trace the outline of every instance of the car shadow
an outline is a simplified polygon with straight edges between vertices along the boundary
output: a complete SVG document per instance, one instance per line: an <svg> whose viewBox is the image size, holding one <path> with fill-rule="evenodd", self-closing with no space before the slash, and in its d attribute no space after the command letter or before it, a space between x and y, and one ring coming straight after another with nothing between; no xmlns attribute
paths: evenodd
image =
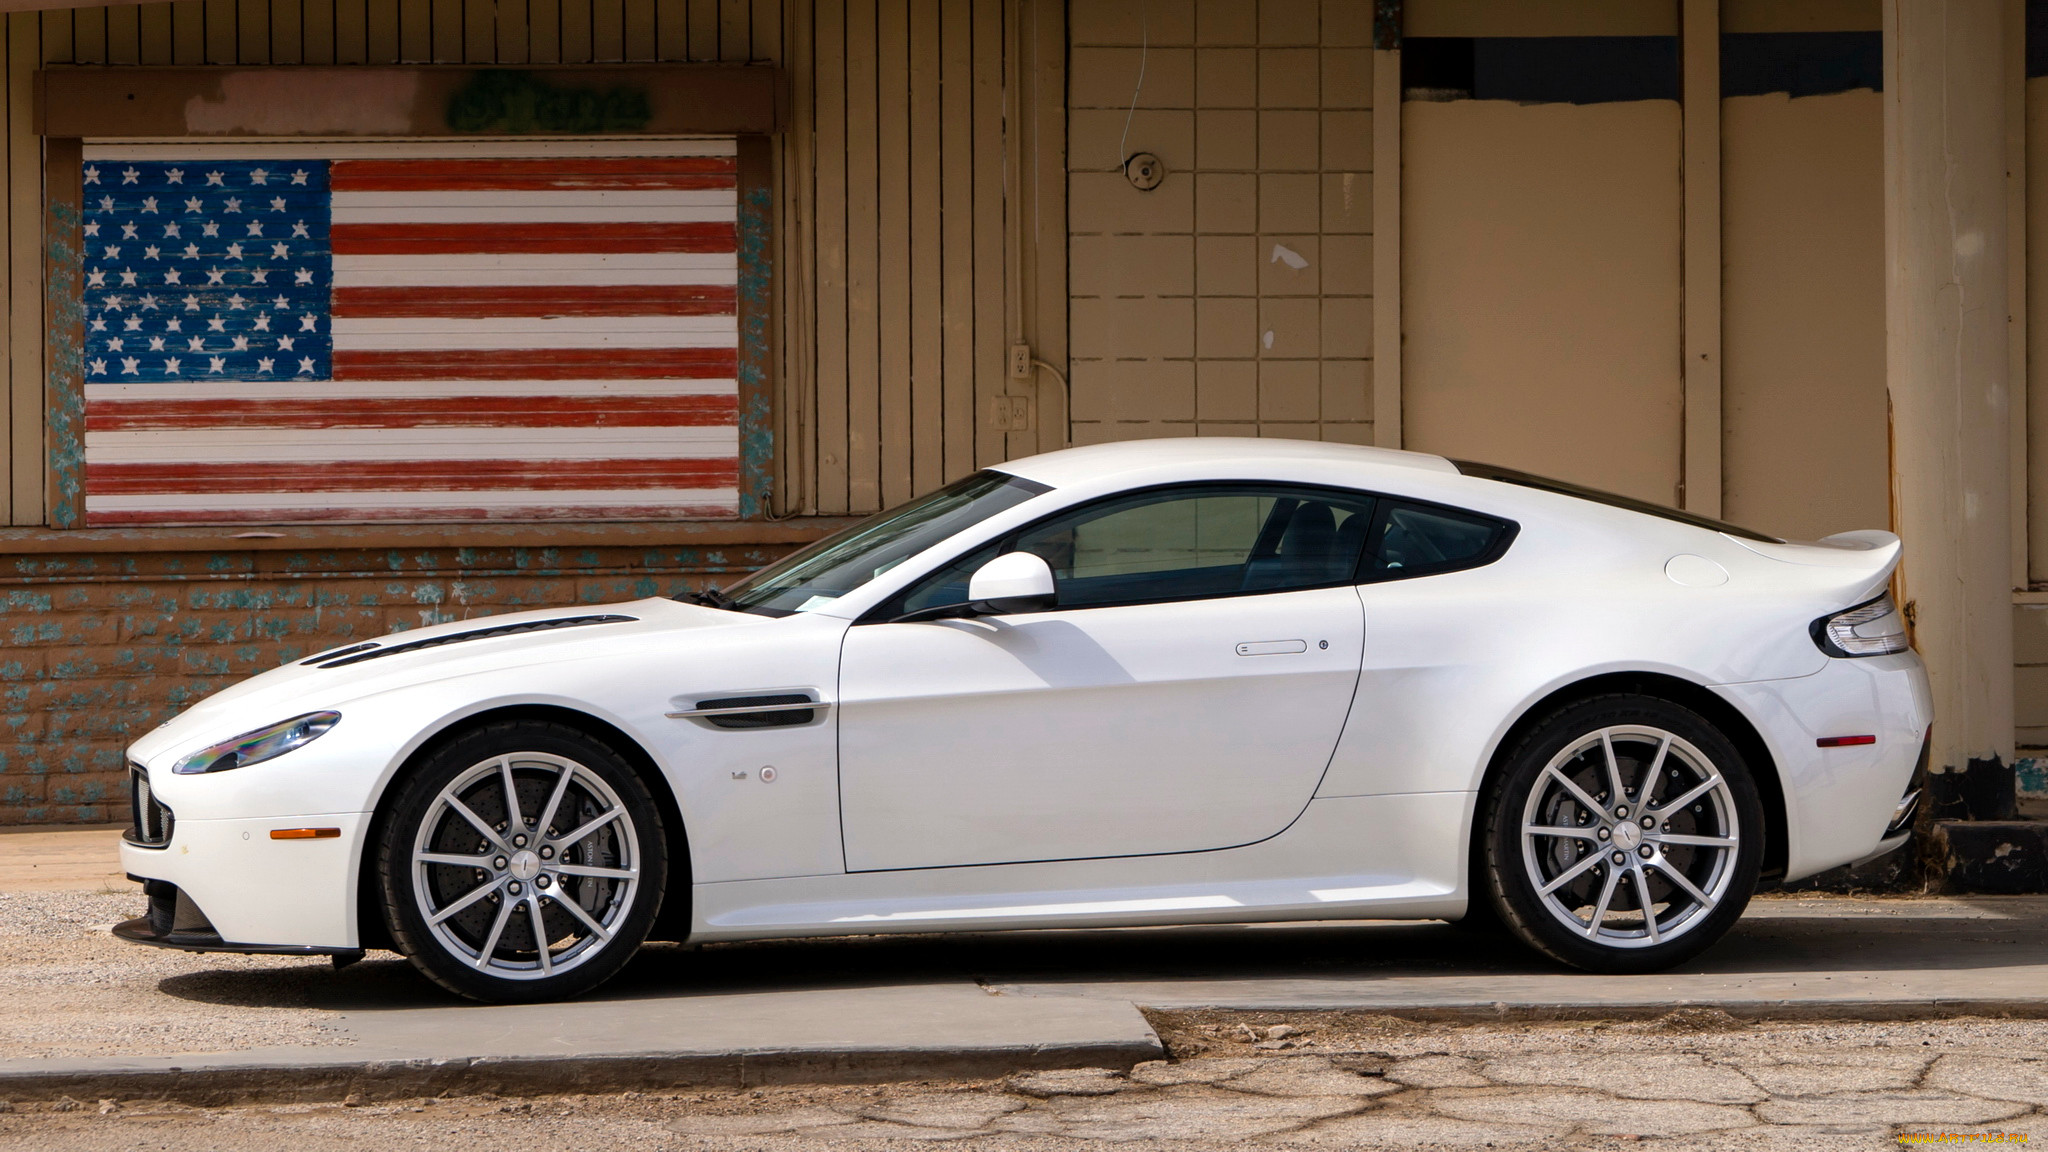
<svg viewBox="0 0 2048 1152"><path fill-rule="evenodd" d="M1559 975L1576 978L1504 936L1480 934L1437 922L1373 922L899 935L703 945L650 944L591 999L611 1001L975 982L985 986L1144 983L1175 981L1348 981L1399 978ZM1808 915L1783 907L1743 919L1723 941L1669 975L1768 975L1851 971L1976 970L2048 964L2048 904L1981 918L1916 912L1908 902L1891 902L1882 915ZM340 971L324 962L190 973L163 979L158 989L181 999L235 1006L378 1012L444 1006L457 1001L391 953L380 953Z"/></svg>

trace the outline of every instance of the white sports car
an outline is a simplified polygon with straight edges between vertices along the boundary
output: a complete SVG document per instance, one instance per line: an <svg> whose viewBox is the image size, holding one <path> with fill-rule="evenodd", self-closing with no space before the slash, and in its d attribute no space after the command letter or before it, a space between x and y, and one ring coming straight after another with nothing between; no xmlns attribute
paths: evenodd
<svg viewBox="0 0 2048 1152"><path fill-rule="evenodd" d="M148 891L149 913L117 929L128 940L194 950L357 955L392 946L447 989L484 1000L574 996L612 975L646 938L703 941L889 932L1367 918L1470 919L1500 925L1552 959L1597 972L1643 972L1683 961L1715 941L1741 913L1760 877L1798 878L1892 848L1907 836L1931 715L1924 674L1886 590L1900 542L1873 530L1797 545L1649 504L1431 455L1291 441L1183 439L1076 448L983 470L799 552L720 592L442 624L324 652L219 692L133 745L134 820L122 861Z"/></svg>

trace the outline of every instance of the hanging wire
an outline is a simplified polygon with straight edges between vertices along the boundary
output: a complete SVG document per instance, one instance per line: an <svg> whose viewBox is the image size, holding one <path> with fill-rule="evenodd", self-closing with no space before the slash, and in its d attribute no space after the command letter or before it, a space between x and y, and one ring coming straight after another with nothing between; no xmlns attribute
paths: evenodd
<svg viewBox="0 0 2048 1152"><path fill-rule="evenodd" d="M1145 78L1149 51L1149 21L1145 0L1140 0L1141 24L1141 52L1140 69L1119 147L1118 171L1124 169L1131 157L1127 149L1128 136Z"/></svg>

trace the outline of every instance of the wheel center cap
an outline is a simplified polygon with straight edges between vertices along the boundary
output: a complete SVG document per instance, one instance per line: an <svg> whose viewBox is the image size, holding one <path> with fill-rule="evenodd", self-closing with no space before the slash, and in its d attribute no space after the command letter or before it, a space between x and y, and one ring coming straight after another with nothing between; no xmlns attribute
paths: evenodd
<svg viewBox="0 0 2048 1152"><path fill-rule="evenodd" d="M1625 851L1632 851L1642 843L1642 831L1635 823L1623 822L1615 826L1612 833L1612 843L1618 848Z"/></svg>
<svg viewBox="0 0 2048 1152"><path fill-rule="evenodd" d="M509 861L508 871L515 878L523 881L533 879L541 871L541 862L537 854L529 850L521 850L512 855Z"/></svg>

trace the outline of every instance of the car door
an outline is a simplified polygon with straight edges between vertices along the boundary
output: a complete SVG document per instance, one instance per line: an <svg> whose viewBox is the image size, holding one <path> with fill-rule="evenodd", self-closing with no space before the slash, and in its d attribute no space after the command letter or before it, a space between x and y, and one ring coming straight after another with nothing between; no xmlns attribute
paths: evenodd
<svg viewBox="0 0 2048 1152"><path fill-rule="evenodd" d="M1069 510L968 553L849 628L842 647L839 701L841 813L848 870L901 869L1197 851L1251 843L1282 831L1305 807L1326 768L1355 689L1361 658L1364 614L1352 584L1372 512L1370 496L1272 485L1204 485L1140 492ZM964 600L967 578L985 560L1015 549L1043 555L1054 571L1057 600L1050 610L888 623L897 615Z"/></svg>

